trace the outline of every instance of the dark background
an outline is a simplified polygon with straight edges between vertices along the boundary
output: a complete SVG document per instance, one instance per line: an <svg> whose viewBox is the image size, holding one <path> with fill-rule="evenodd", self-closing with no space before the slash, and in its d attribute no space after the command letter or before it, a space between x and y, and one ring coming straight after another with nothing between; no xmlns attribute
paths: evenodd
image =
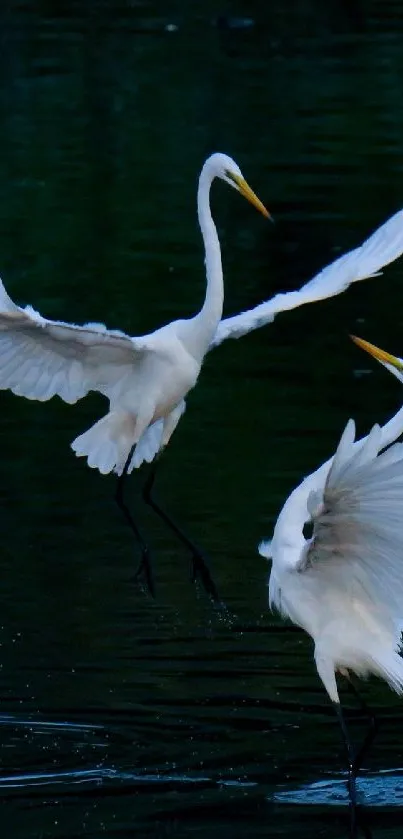
<svg viewBox="0 0 403 839"><path fill-rule="evenodd" d="M146 510L137 510L153 545L157 596L155 603L132 583L137 554L113 501L114 479L89 470L68 448L71 441L105 411L103 399L95 394L72 408L56 400L44 405L0 394L0 516L1 538L0 649L1 835L11 839L75 839L79 837L240 837L345 837L348 823L343 784L344 756L336 720L313 665L311 643L300 631L285 626L267 610L267 566L255 550L260 538L270 536L278 511L292 487L332 453L348 416L354 416L361 432L392 414L401 404L401 386L348 341L349 331L402 354L403 266L399 261L378 278L353 287L342 297L282 315L270 326L211 353L160 468L159 495L210 555L214 577L234 619L219 615L190 581L188 556ZM4 2L0 11L0 266L7 288L18 303L30 303L47 317L76 321L98 320L136 335L199 309L204 295L203 254L195 210L197 176L205 157L216 149L232 155L277 222L270 226L222 183L213 187L212 204L222 243L226 288L225 314L249 308L279 291L295 288L344 251L354 247L403 204L403 3L399 0L248 0L177 0L173 2ZM383 722L360 787L368 802L374 839L401 837L402 702L382 683L373 681L364 691ZM135 509L142 474L130 478ZM364 734L357 720L356 740Z"/></svg>

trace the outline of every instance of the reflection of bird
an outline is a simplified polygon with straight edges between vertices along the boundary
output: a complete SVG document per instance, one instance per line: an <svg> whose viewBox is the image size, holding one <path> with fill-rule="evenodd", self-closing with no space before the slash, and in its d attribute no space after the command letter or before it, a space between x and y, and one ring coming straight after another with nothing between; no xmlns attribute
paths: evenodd
<svg viewBox="0 0 403 839"><path fill-rule="evenodd" d="M355 777L375 733L375 722L371 715L371 725L362 747L358 752L353 749L341 708L336 678L337 671L347 678L363 709L369 711L350 680L350 671L362 677L372 673L386 680L391 688L399 694L403 692L403 660L399 655L403 597L403 529L401 512L403 507L403 445L398 443L384 451L403 431L403 408L382 428L376 425L365 439L355 442L355 423L349 419L334 456L308 477L291 493L278 517L271 542L260 543L259 552L272 560L269 588L269 603L310 634L314 641L316 667L340 720L348 754L351 803L355 805ZM311 538L304 538L304 525L312 529Z"/></svg>
<svg viewBox="0 0 403 839"><path fill-rule="evenodd" d="M353 282L370 276L403 253L403 210L392 217L359 248L339 258L298 291L280 294L251 310L221 321L223 301L223 280L219 240L209 207L210 186L215 177L219 177L237 190L267 216L267 211L246 183L236 163L224 154L214 154L205 163L200 175L198 193L198 217L204 241L207 279L206 297L201 311L193 318L173 322L148 335L132 338L121 332L108 330L101 324L88 324L83 327L44 319L30 307L22 309L14 304L1 285L0 290L0 389L10 389L16 394L43 401L55 395L72 404L94 389L109 398L110 411L87 431L73 441L72 447L77 455L86 457L88 464L103 473L116 472L119 476L117 499L139 542L142 553L141 567L149 574L148 549L124 501L123 484L125 476L144 461L151 462L167 444L185 408L184 397L195 384L206 352L227 338L240 336L273 320L277 313L341 293ZM151 494L155 471L155 463L144 489L144 498L188 546L193 554L195 571L200 573L207 590L216 597L216 591L200 552L156 503Z"/></svg>

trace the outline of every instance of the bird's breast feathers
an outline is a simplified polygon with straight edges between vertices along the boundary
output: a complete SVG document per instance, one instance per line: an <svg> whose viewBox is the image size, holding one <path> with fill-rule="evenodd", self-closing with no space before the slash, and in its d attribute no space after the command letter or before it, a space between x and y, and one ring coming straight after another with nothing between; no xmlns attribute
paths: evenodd
<svg viewBox="0 0 403 839"><path fill-rule="evenodd" d="M114 408L124 410L136 415L141 406L148 405L154 410L153 421L165 416L183 400L186 395L195 385L200 371L200 365L181 345L157 348L153 352L145 353L140 363L133 368L125 381L121 383L114 400Z"/></svg>
<svg viewBox="0 0 403 839"><path fill-rule="evenodd" d="M157 370L155 378L156 392L158 394L159 412L163 414L175 407L196 384L199 374L201 366L186 350L181 347L178 352L161 355L156 362Z"/></svg>

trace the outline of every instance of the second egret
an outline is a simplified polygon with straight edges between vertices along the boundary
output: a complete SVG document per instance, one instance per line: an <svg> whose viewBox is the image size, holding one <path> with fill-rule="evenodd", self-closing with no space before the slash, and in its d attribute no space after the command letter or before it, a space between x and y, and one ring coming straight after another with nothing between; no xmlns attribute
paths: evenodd
<svg viewBox="0 0 403 839"><path fill-rule="evenodd" d="M373 674L383 679L400 695L403 691L403 661L400 651L403 593L403 444L397 443L387 449L403 432L403 408L382 428L376 425L364 439L355 442L355 423L349 419L334 456L301 482L285 502L275 525L272 541L260 543L259 552L272 561L269 585L269 604L308 633L313 639L316 668L339 718L347 751L351 802L355 805L355 778L375 732L373 720L360 750L354 750L342 711L336 677L337 672L350 681L350 673L363 677ZM312 538L304 538L304 526L308 522L312 529Z"/></svg>

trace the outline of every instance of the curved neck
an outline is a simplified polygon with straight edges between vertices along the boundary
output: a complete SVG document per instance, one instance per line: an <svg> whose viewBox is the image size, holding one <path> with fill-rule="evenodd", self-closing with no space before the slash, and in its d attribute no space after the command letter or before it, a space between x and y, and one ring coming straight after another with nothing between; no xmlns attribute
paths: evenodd
<svg viewBox="0 0 403 839"><path fill-rule="evenodd" d="M186 345L194 357L202 359L205 355L222 316L224 296L223 276L220 245L216 227L211 214L210 205L210 189L213 178L209 169L205 164L200 174L197 197L197 204L198 218L204 244L207 288L204 304L199 313L188 322L190 328L186 330Z"/></svg>
<svg viewBox="0 0 403 839"><path fill-rule="evenodd" d="M204 304L198 317L204 320L206 326L211 323L213 335L222 316L224 295L223 275L220 244L216 227L211 214L210 205L210 191L212 180L211 176L203 169L200 176L197 197L198 218L204 243L207 288Z"/></svg>

